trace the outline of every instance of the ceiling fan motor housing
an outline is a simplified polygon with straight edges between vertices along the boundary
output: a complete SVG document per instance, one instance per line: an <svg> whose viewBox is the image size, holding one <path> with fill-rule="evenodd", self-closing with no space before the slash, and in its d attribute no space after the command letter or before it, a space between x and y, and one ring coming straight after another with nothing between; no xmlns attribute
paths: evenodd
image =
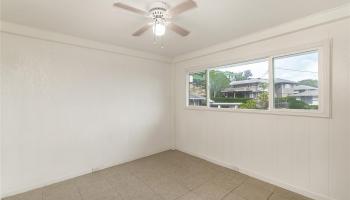
<svg viewBox="0 0 350 200"><path fill-rule="evenodd" d="M149 11L151 13L152 17L156 19L163 18L165 17L166 12L168 8L168 5L164 2L155 2L151 4Z"/></svg>
<svg viewBox="0 0 350 200"><path fill-rule="evenodd" d="M113 4L114 6L127 11L146 17L151 18L153 22L149 22L142 27L131 35L135 36L139 36L146 32L149 28L153 27L153 32L156 37L164 35L166 29L168 28L171 30L184 37L188 35L190 32L182 27L177 25L170 21L170 19L182 13L197 7L197 5L194 0L185 0L181 3L171 7L163 0L156 0L148 7L148 11L142 9L136 8L127 4L122 3L119 1Z"/></svg>

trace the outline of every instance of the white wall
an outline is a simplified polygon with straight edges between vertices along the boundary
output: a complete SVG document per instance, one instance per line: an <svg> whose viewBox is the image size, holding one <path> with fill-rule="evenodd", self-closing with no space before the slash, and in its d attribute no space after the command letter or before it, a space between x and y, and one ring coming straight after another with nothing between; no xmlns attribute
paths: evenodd
<svg viewBox="0 0 350 200"><path fill-rule="evenodd" d="M207 53L219 49L227 44L203 51L206 56L199 56L195 52L176 59L175 68L171 68L162 58L121 48L110 47L55 34L19 28L9 28L1 33L2 66L1 83L1 130L3 139L2 144L2 171L3 195L13 194L88 172L92 169L106 167L171 148L176 144L176 148L233 168L238 168L243 172L319 199L329 199L346 200L350 199L350 101L350 18L270 39L242 45L238 43L237 47L215 53ZM333 39L332 84L332 119L318 118L190 110L185 109L185 68L223 61L320 41L325 39ZM197 57L186 61L179 61L191 56Z"/></svg>
<svg viewBox="0 0 350 200"><path fill-rule="evenodd" d="M180 61L175 64L176 128L176 148L181 150L233 168L237 168L243 172L304 194L317 199L329 199L346 200L350 199L350 130L349 126L350 110L350 18L311 28L269 39L237 46L238 47L202 56L193 53L181 57L184 58L196 55L196 58ZM293 116L282 116L263 114L206 111L200 110L190 110L185 108L186 70L199 66L205 66L209 63L220 62L231 59L237 59L257 54L279 50L320 41L326 39L333 39L332 83L332 118L299 117ZM201 52L211 52L204 50Z"/></svg>
<svg viewBox="0 0 350 200"><path fill-rule="evenodd" d="M150 59L122 55L108 51L98 50L52 41L45 40L9 33L5 31L1 33L2 45L2 72L1 76L2 102L2 144L3 148L2 157L2 179L4 196L20 192L81 174L90 172L93 168L98 169L134 159L169 149L173 147L173 136L170 129L171 123L171 116L168 111L171 105L171 69L170 64Z"/></svg>

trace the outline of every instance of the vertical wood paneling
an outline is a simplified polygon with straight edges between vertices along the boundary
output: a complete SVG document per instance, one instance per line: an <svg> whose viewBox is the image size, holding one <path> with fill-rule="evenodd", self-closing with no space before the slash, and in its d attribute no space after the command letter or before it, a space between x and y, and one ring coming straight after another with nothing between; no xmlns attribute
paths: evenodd
<svg viewBox="0 0 350 200"><path fill-rule="evenodd" d="M309 126L308 122L313 120L302 118L297 118L293 120L290 120L290 133L292 137L292 150L293 154L292 161L292 177L293 185L297 185L307 189L310 183L310 178L309 176L310 168L309 158L310 150L309 144L310 140L309 133L306 128Z"/></svg>
<svg viewBox="0 0 350 200"><path fill-rule="evenodd" d="M318 119L310 120L308 126L306 130L310 133L310 139L309 143L310 155L310 183L311 189L320 192L326 191L329 192L328 184L329 182L329 141L329 121L324 123L324 120ZM318 131L312 131L316 129Z"/></svg>
<svg viewBox="0 0 350 200"><path fill-rule="evenodd" d="M176 133L178 137L177 148L220 162L227 163L234 167L238 167L259 176L292 188L320 198L333 198L339 200L350 200L349 182L350 176L349 172L350 136L349 121L350 83L349 79L350 63L350 44L349 40L350 30L350 19L348 19L312 28L266 41L237 48L213 55L206 56L182 63L176 65L177 76L186 76L181 71L190 66L194 66L215 60L226 60L230 58L238 58L257 53L282 49L307 43L318 42L324 39L333 39L332 86L332 118L323 118L267 115L261 114L231 113L224 112L189 110L185 109L182 103L185 91L181 86L183 79L178 78L176 95L177 101L177 122L179 126ZM194 129L202 131L202 134L192 133ZM203 149L193 148L197 145L201 145Z"/></svg>

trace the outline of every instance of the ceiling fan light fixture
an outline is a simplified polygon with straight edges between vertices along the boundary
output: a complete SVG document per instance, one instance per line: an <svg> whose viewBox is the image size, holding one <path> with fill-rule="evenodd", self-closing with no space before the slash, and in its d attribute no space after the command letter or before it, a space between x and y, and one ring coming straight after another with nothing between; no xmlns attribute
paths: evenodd
<svg viewBox="0 0 350 200"><path fill-rule="evenodd" d="M172 18L181 14L197 7L196 1L192 0L182 0L183 2L171 7L163 0L151 0L154 2L149 5L148 10L139 9L121 2L119 0L113 5L116 7L130 12L150 18L152 18L152 22L146 24L131 35L137 37L145 33L145 32L151 28L153 29L154 41L157 42L165 33L167 28L172 31L184 37L190 33L189 31L176 24L172 23L171 18Z"/></svg>
<svg viewBox="0 0 350 200"><path fill-rule="evenodd" d="M153 25L153 33L157 36L162 36L164 35L166 30L165 23L161 20L155 20L155 21Z"/></svg>

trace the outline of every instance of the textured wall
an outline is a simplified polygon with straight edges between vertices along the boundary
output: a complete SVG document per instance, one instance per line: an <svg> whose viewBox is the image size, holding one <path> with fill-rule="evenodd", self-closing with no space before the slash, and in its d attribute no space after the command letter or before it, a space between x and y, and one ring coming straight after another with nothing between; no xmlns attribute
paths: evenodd
<svg viewBox="0 0 350 200"><path fill-rule="evenodd" d="M171 73L171 68L168 64L96 50L2 33L2 73L1 77L2 101L2 143L4 151L2 152L3 194L11 194L40 186L97 169L126 161L171 148L173 144L173 138L170 128L170 115L168 111L170 106L171 85L170 81Z"/></svg>

